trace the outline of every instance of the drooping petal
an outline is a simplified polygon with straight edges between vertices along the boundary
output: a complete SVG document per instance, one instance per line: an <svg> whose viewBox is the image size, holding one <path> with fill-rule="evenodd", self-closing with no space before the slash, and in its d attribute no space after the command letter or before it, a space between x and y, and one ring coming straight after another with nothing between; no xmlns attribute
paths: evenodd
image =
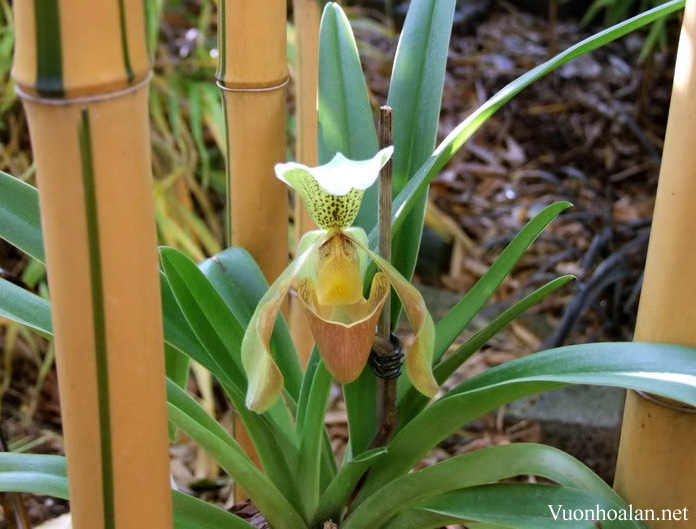
<svg viewBox="0 0 696 529"><path fill-rule="evenodd" d="M248 380L246 404L249 409L262 413L275 403L283 387L283 377L272 356L269 344L277 317L285 297L299 275L303 274L310 265L312 255L323 241L323 233L314 231L307 234L300 243L305 249L284 271L270 287L258 304L243 338L241 350L242 361Z"/></svg>
<svg viewBox="0 0 696 529"><path fill-rule="evenodd" d="M322 229L342 229L350 226L357 215L364 192L369 187L375 182L381 170L393 153L393 147L387 147L368 160L358 161L350 160L339 153L327 164L313 168L296 162L277 164L275 168L277 177L299 192L311 217Z"/></svg>
<svg viewBox="0 0 696 529"><path fill-rule="evenodd" d="M408 281L388 262L375 253L371 251L365 242L367 238L363 230L359 228L352 228L344 232L363 250L364 250L382 272L386 275L401 301L412 329L415 334L415 340L408 350L406 356L407 373L414 387L426 396L435 396L440 389L432 373L432 363L435 335L435 327L431 316L419 291Z"/></svg>
<svg viewBox="0 0 696 529"><path fill-rule="evenodd" d="M352 305L327 306L319 304L317 294L312 281L308 279L300 280L298 287L298 295L302 303L313 334L326 367L334 378L342 384L347 384L357 379L366 365L374 339L378 319L390 290L390 282L384 274L379 273L374 276L369 299Z"/></svg>

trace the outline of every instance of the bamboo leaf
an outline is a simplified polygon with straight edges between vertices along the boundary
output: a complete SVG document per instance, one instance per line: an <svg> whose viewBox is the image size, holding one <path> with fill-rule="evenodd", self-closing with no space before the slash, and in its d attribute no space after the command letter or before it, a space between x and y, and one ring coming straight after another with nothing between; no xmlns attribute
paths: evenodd
<svg viewBox="0 0 696 529"><path fill-rule="evenodd" d="M427 500L435 498L441 494L523 475L539 476L565 486L590 492L607 501L616 508L626 507L625 503L604 481L578 460L558 449L538 444L515 443L478 450L448 459L422 470L402 476L387 484L362 503L346 520L343 529L371 529L384 526L386 521L399 512ZM628 527L636 527L635 523Z"/></svg>
<svg viewBox="0 0 696 529"><path fill-rule="evenodd" d="M28 454L0 453L0 492L22 492L65 499L69 499L65 458L60 456ZM173 498L174 524L176 529L252 529L252 525L225 510L177 491L172 491Z"/></svg>
<svg viewBox="0 0 696 529"><path fill-rule="evenodd" d="M618 511L626 507L593 493L570 487L536 484L500 483L467 488L444 494L401 513L392 519L391 524L400 529L434 529L457 523L467 523L467 527L481 527L469 524L478 522L491 525L497 528L516 529L556 529L560 524L570 529L597 529L597 523L591 519L577 520L563 520L562 515L555 519L553 513L558 513L559 505L564 509L599 512L597 509ZM611 529L644 527L641 523L626 521L608 521L602 521L602 528Z"/></svg>
<svg viewBox="0 0 696 529"><path fill-rule="evenodd" d="M17 247L41 262L45 262L45 258L40 220L38 192L34 187L18 179L0 171L0 237Z"/></svg>
<svg viewBox="0 0 696 529"><path fill-rule="evenodd" d="M392 207L393 233L396 235L410 212L417 204L418 197L425 191L432 180L469 138L499 109L534 82L574 59L597 49L646 25L683 8L686 0L671 0L652 9L597 33L560 53L548 61L534 68L503 88L455 128L440 144L431 156L408 182L395 199ZM370 245L376 247L378 236L376 226L370 233Z"/></svg>
<svg viewBox="0 0 696 529"><path fill-rule="evenodd" d="M434 374L438 384L442 384L469 358L507 325L528 309L534 306L547 296L555 292L575 277L566 275L552 281L533 292L504 311L485 327L476 333L455 351L451 353L434 368ZM412 387L403 396L399 403L399 410L398 414L400 427L404 425L425 407L430 400Z"/></svg>
<svg viewBox="0 0 696 529"><path fill-rule="evenodd" d="M466 381L418 415L396 435L388 446L389 452L373 469L363 490L363 498L406 472L416 464L435 446L462 425L501 405L529 395L571 384L607 385L645 391L691 404L696 404L696 348L675 345L641 343L607 343L577 345L550 350L512 361L487 371Z"/></svg>
<svg viewBox="0 0 696 529"><path fill-rule="evenodd" d="M320 163L327 163L339 152L354 160L367 160L377 153L379 146L367 88L363 74L357 47L349 21L338 4L331 2L326 5L322 17L320 31L319 85L318 108L319 130L319 155ZM366 191L355 225L370 228L377 223L377 190L375 185Z"/></svg>
<svg viewBox="0 0 696 529"><path fill-rule="evenodd" d="M456 0L413 0L410 4L398 46L389 90L388 103L393 109L394 146L393 177L394 195L398 194L413 174L428 160L436 145L446 65ZM401 230L395 238L391 261L403 276L410 279L413 275L420 246L427 198L427 187L414 199L416 203L407 217ZM392 322L398 322L402 307L397 298L392 301Z"/></svg>

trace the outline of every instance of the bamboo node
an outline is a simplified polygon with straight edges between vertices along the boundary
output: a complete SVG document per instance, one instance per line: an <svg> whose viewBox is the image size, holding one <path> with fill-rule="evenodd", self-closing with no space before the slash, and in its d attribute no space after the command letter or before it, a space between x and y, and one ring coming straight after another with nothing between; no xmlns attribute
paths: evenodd
<svg viewBox="0 0 696 529"><path fill-rule="evenodd" d="M675 411L688 414L696 414L696 407L687 404L683 404L673 400L664 400L664 399L643 391L638 390L634 390L636 394L648 401L656 405Z"/></svg>
<svg viewBox="0 0 696 529"><path fill-rule="evenodd" d="M55 98L43 97L32 94L25 91L17 84L15 87L15 92L22 100L26 101L55 106L80 105L116 99L130 94L136 92L149 84L152 78L151 71L142 81L122 89L116 91L100 94L61 98Z"/></svg>
<svg viewBox="0 0 696 529"><path fill-rule="evenodd" d="M280 82L281 83L265 86L260 86L252 84L246 84L242 83L238 84L231 84L218 79L216 83L221 90L231 92L266 92L278 90L283 88L289 84L290 78L289 76Z"/></svg>

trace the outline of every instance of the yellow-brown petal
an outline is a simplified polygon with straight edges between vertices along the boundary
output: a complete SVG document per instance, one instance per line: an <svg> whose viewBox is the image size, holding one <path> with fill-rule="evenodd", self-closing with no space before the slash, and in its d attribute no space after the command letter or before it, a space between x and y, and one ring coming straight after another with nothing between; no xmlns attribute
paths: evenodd
<svg viewBox="0 0 696 529"><path fill-rule="evenodd" d="M366 364L373 344L377 322L390 290L390 282L384 274L378 273L373 280L369 299L352 305L338 306L319 305L314 285L310 279L303 279L298 286L298 294L303 306L320 353L329 372L339 383L348 384L358 378Z"/></svg>
<svg viewBox="0 0 696 529"><path fill-rule="evenodd" d="M352 228L343 232L352 239L358 247L364 250L382 272L387 275L390 282L401 301L412 329L415 334L415 341L409 348L406 355L406 367L409 378L416 389L425 395L431 397L437 394L439 387L433 375L432 363L435 335L435 326L421 295L416 288L399 273L391 264L369 249L366 243L367 238L363 231L358 228Z"/></svg>
<svg viewBox="0 0 696 529"><path fill-rule="evenodd" d="M306 245L307 249L293 261L270 287L258 304L243 338L241 349L242 362L248 379L246 402L248 408L261 414L275 403L283 389L283 377L270 351L270 341L277 317L285 297L299 275L305 272L311 261L311 256L321 242L321 238L313 234L313 242Z"/></svg>

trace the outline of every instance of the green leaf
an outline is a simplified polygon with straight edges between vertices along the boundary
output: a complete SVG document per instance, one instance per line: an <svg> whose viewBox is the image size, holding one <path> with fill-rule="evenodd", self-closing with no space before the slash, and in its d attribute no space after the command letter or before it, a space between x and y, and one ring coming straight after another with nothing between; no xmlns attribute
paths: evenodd
<svg viewBox="0 0 696 529"><path fill-rule="evenodd" d="M202 408L175 384L169 383L167 388L169 419L194 440L214 458L220 465L244 490L273 527L289 529L307 528L302 519L293 506L269 478L257 469L232 437L228 435L216 421L208 416ZM276 459L273 463L276 467L266 469L282 472L283 468ZM286 479L291 477L286 465Z"/></svg>
<svg viewBox="0 0 696 529"><path fill-rule="evenodd" d="M477 332L455 351L451 353L435 367L434 372L437 383L441 385L469 358L507 325L528 309L539 303L543 299L559 289L575 277L570 275L566 275L552 281L528 295L504 311L499 315L484 328ZM403 396L399 403L398 417L400 425L399 429L424 408L430 400L412 387Z"/></svg>
<svg viewBox="0 0 696 529"><path fill-rule="evenodd" d="M0 278L0 316L4 317L22 324L47 336L51 336L53 332L51 318L51 312L50 303L44 299L4 279Z"/></svg>
<svg viewBox="0 0 696 529"><path fill-rule="evenodd" d="M410 178L428 160L436 145L447 58L456 0L413 0L410 4L400 39L391 79L387 104L393 108L393 143L395 147L393 166L393 195L398 194ZM427 199L427 187L415 199L416 203L405 220L402 229L395 237L392 253L392 263L406 279L412 279L420 246ZM391 306L393 323L398 322L401 312L400 301L394 298Z"/></svg>
<svg viewBox="0 0 696 529"><path fill-rule="evenodd" d="M534 241L557 216L572 204L566 202L557 202L545 208L523 227L484 275L474 286L436 326L436 335L433 358L434 363L438 362L442 356L490 298L518 261ZM406 376L399 379L399 397L403 396L411 387L411 383Z"/></svg>
<svg viewBox="0 0 696 529"><path fill-rule="evenodd" d="M558 512L558 508L590 510L596 513L598 509L618 511L626 507L594 493L570 487L536 484L501 483L467 488L444 494L401 513L392 519L391 524L400 529L436 529L447 525L465 522L468 527L481 527L470 524L478 522L499 528L514 529L555 529L560 526L571 529L596 529L597 525L590 517L580 521L563 520L561 513L555 520L553 514ZM608 521L602 522L602 528L611 529L644 527L640 522ZM554 508L552 513L549 504Z"/></svg>
<svg viewBox="0 0 696 529"><path fill-rule="evenodd" d="M314 518L313 526L319 526L327 520L337 521L341 519L342 513L346 506L350 497L360 480L379 459L386 454L387 448L376 448L362 453L352 461L345 463L339 472L322 495L317 513Z"/></svg>
<svg viewBox="0 0 696 529"><path fill-rule="evenodd" d="M351 383L343 386L343 392L347 415L349 434L349 445L350 457L356 457L369 448L376 434L377 414L377 379L370 367L366 366L358 379Z"/></svg>
<svg viewBox="0 0 696 529"><path fill-rule="evenodd" d="M255 527L247 522L223 509L186 494L174 491L172 496L174 521L175 529L251 529Z"/></svg>
<svg viewBox="0 0 696 529"><path fill-rule="evenodd" d="M305 517L308 521L312 519L318 506L320 497L322 444L325 432L324 421L332 382L332 378L322 361L320 362L313 374L313 381L304 418L303 425L300 431L300 451L296 475L298 484L302 484L299 488L300 499Z"/></svg>
<svg viewBox="0 0 696 529"><path fill-rule="evenodd" d="M419 414L396 435L388 446L389 452L375 467L368 477L361 497L365 497L406 472L420 461L430 450L460 427L479 416L504 404L529 395L570 384L608 385L645 391L691 404L696 404L696 349L677 345L638 343L605 343L576 345L554 349L511 361L469 379Z"/></svg>
<svg viewBox="0 0 696 529"><path fill-rule="evenodd" d="M617 506L626 506L622 499L599 477L575 458L555 448L537 444L516 443L483 449L448 459L427 468L398 478L387 484L363 502L346 520L343 529L373 529L381 526L398 512L445 493L523 475L539 476L565 486L588 491L605 499ZM381 462L390 457L390 453Z"/></svg>
<svg viewBox="0 0 696 529"><path fill-rule="evenodd" d="M166 377L178 386L182 388L186 387L189 377L190 359L189 357L167 343L166 342L164 347L165 355L165 373ZM169 438L171 442L175 442L177 431L173 424L169 423L168 427L169 433Z"/></svg>
<svg viewBox="0 0 696 529"><path fill-rule="evenodd" d="M319 155L320 163L327 163L339 152L352 160L367 160L377 153L379 146L367 88L363 74L357 47L349 21L338 4L331 2L326 5L322 17L320 31L319 84L318 108L319 130ZM377 187L373 186L366 191L355 225L370 228L377 223Z"/></svg>
<svg viewBox="0 0 696 529"><path fill-rule="evenodd" d="M321 362L321 358L318 351L318 347L314 346L306 367L303 379L301 391L296 414L296 430L298 437L301 437L305 428L305 423L310 404L315 376ZM336 464L331 443L325 428L323 430L323 443L321 457L321 489L324 490L329 484L337 472Z"/></svg>
<svg viewBox="0 0 696 529"><path fill-rule="evenodd" d="M178 250L171 248L160 248L162 266L177 302L190 327L215 363L228 375L237 388L243 392L246 388L246 378L243 371L239 352L244 330L213 286L190 258Z"/></svg>
<svg viewBox="0 0 696 529"><path fill-rule="evenodd" d="M40 219L38 192L36 188L18 179L0 171L0 236L7 241L41 262L45 262L45 258Z"/></svg>
<svg viewBox="0 0 696 529"><path fill-rule="evenodd" d="M65 499L69 499L65 460L63 456L5 453L0 453L0 492L22 492ZM252 529L252 525L232 514L215 506L177 491L172 491L174 525L176 529Z"/></svg>
<svg viewBox="0 0 696 529"><path fill-rule="evenodd" d="M474 286L436 326L437 335L435 344L434 361L438 361L458 336L468 325L496 290L518 261L534 241L557 216L572 204L566 202L558 202L545 208L532 219L513 239L484 275Z"/></svg>
<svg viewBox="0 0 696 529"><path fill-rule="evenodd" d="M602 31L565 50L548 61L534 68L503 88L455 128L437 148L432 155L409 181L394 200L392 208L393 232L396 235L410 212L418 203L418 198L425 191L432 180L475 132L499 109L534 82L574 59L599 48L646 25L683 8L686 0L672 0L661 5ZM370 233L370 245L375 248L379 237L375 226Z"/></svg>
<svg viewBox="0 0 696 529"><path fill-rule="evenodd" d="M201 263L199 267L221 297L242 327L246 328L260 299L268 289L268 285L260 269L249 253L244 248L234 247L225 250L219 254ZM292 338L281 315L275 327L271 342L271 348L276 362L284 377L285 388L294 400L298 399L303 376Z"/></svg>

